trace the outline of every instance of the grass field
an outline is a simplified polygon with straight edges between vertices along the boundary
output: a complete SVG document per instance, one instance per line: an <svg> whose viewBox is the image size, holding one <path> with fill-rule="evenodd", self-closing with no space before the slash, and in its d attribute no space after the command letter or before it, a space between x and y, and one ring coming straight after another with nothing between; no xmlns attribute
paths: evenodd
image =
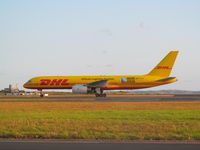
<svg viewBox="0 0 200 150"><path fill-rule="evenodd" d="M53 138L76 139L126 139L133 140L137 139L142 140L200 140L200 102L75 102L77 103L69 102L66 103L62 102L19 102L15 103L5 102L0 102L0 137L4 138Z"/></svg>

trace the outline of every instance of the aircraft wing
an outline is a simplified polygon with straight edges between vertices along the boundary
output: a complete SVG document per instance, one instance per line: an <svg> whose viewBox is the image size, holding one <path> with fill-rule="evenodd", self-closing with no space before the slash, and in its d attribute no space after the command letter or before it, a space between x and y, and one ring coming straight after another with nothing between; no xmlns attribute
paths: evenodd
<svg viewBox="0 0 200 150"><path fill-rule="evenodd" d="M93 82L86 84L85 85L85 86L90 87L97 88L106 87L108 82L108 79L103 79L105 80L101 80Z"/></svg>

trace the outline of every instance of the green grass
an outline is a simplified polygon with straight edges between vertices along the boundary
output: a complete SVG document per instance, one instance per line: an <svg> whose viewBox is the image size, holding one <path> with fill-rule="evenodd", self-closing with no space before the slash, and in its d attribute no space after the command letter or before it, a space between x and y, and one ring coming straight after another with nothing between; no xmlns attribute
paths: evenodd
<svg viewBox="0 0 200 150"><path fill-rule="evenodd" d="M88 106L92 104L79 104L81 106L72 108L72 106L78 104L69 103L59 103L58 105L46 103L40 103L36 105L35 103L24 103L20 104L12 103L1 103L0 110L0 137L19 138L51 138L74 139L108 139L133 140L137 139L142 140L200 140L200 111L197 107L200 103L193 103L196 105L196 109L187 109L187 104L179 108L168 103L159 103L160 107L167 107L164 105L170 105L165 109L157 108L154 103L146 103L152 110L144 109L140 106L145 106L145 103L124 103L122 105L112 108L113 103L97 103L91 108ZM174 105L180 106L181 103L174 103ZM129 110L126 109L127 106Z"/></svg>
<svg viewBox="0 0 200 150"><path fill-rule="evenodd" d="M6 118L15 119L13 118L20 119L26 118L33 119L100 119L104 120L108 119L117 120L115 119L124 120L131 120L135 121L142 120L156 121L167 120L172 121L191 120L195 120L200 121L200 110L186 110L182 111L174 110L157 110L153 111L145 110L136 110L134 111L59 111L35 112L31 112L23 113L25 112L14 113L8 114L10 113L4 114L0 114L0 119L8 119Z"/></svg>

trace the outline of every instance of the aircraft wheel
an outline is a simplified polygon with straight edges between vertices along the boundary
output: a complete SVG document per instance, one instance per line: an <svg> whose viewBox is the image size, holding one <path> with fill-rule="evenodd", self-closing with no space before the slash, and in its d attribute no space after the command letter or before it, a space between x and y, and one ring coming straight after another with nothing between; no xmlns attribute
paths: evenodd
<svg viewBox="0 0 200 150"><path fill-rule="evenodd" d="M106 94L97 94L99 93L95 94L96 97L106 97Z"/></svg>
<svg viewBox="0 0 200 150"><path fill-rule="evenodd" d="M102 94L102 97L106 97L106 94Z"/></svg>
<svg viewBox="0 0 200 150"><path fill-rule="evenodd" d="M100 97L100 94L96 93L95 95L96 97Z"/></svg>

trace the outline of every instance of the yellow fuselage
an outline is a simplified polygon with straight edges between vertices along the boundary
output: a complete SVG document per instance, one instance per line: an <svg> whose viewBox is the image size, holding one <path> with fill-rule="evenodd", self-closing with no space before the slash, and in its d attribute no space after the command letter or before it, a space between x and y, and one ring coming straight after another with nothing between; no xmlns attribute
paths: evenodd
<svg viewBox="0 0 200 150"><path fill-rule="evenodd" d="M32 89L36 89L40 90L45 89L70 89L75 85L82 85L97 81L103 80L106 79L108 80L107 86L100 89L105 90L111 90L130 89L139 89L152 87L171 83L177 81L177 79L175 78L165 81L158 81L162 79L162 77L156 76L145 75L137 76L125 75L123 76L47 76L37 77L33 78L26 83L24 85L25 88Z"/></svg>

